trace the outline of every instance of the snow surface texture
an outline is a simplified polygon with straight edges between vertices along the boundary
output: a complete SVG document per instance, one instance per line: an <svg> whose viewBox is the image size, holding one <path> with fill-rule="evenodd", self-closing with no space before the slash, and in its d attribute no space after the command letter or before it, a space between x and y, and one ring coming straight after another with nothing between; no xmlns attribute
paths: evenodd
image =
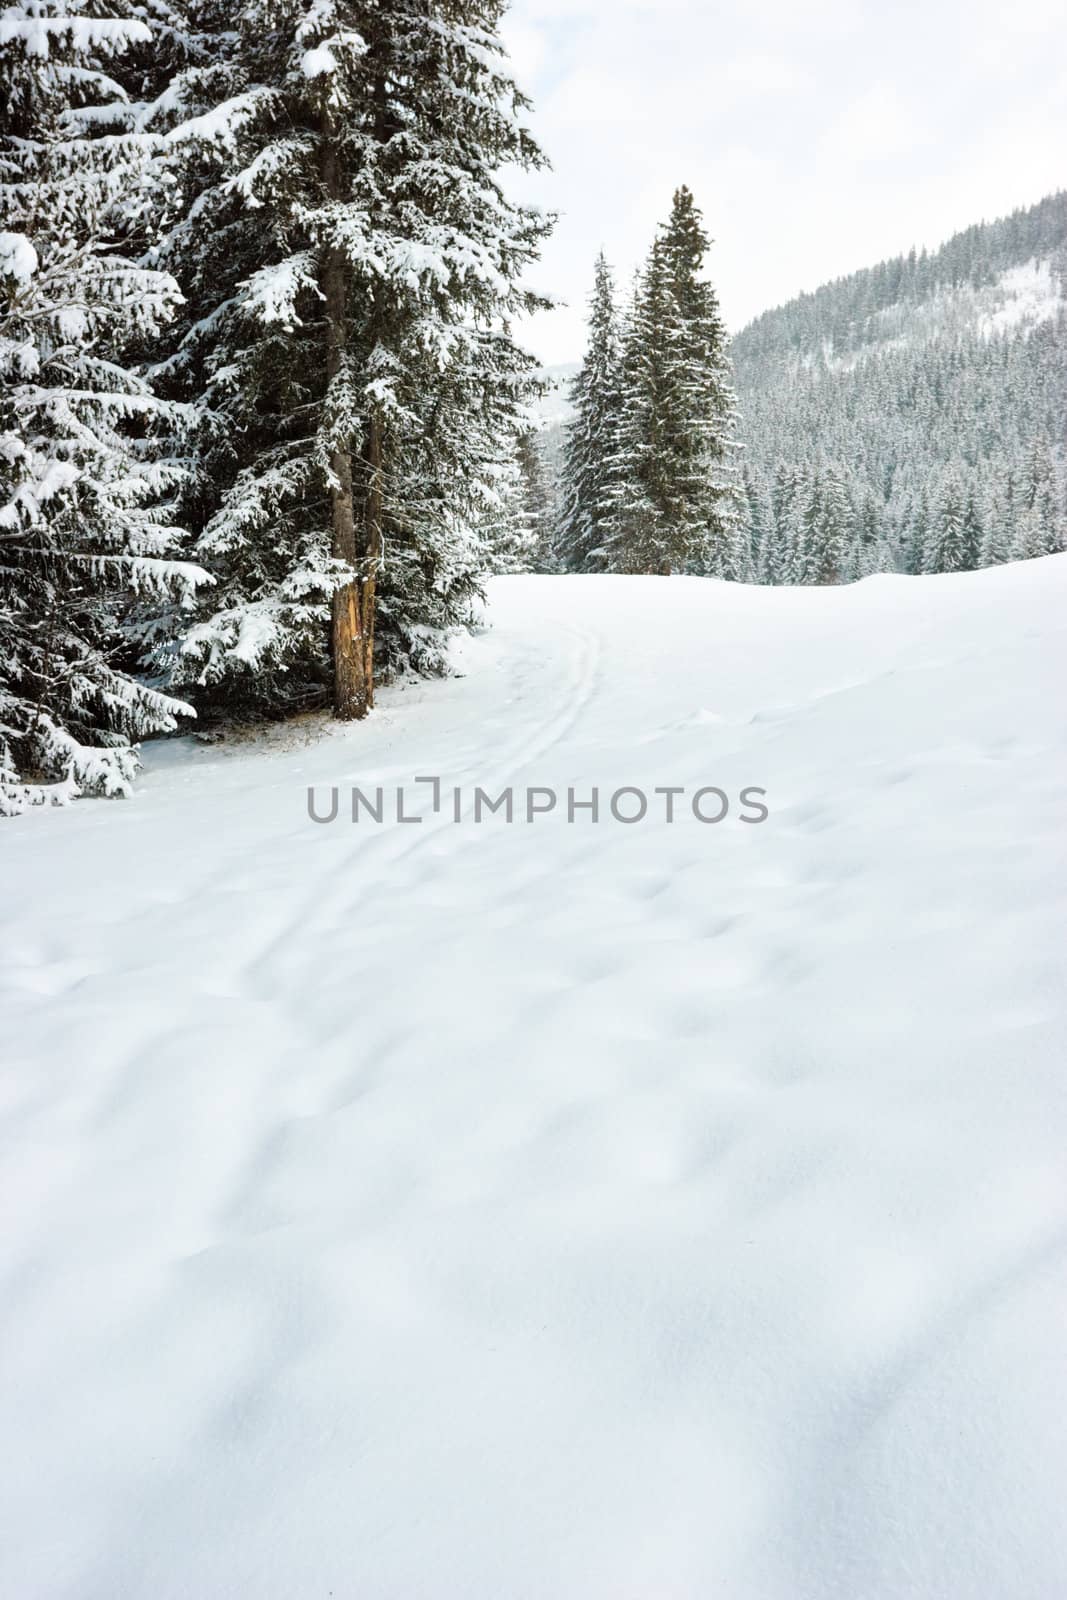
<svg viewBox="0 0 1067 1600"><path fill-rule="evenodd" d="M0 832L6 907L2 944L4 1224L0 1271L2 1410L0 1593L31 1600L347 1597L351 1600L1048 1600L1067 1591L1065 1028L1067 556L957 577L873 579L844 590L741 589L693 579L517 578L494 582L491 630L464 645L466 677L387 692L370 725L219 749L185 741L154 745L136 797L26 815ZM504 822L310 823L305 786L407 784L419 772L480 784L766 786L772 815L765 824Z"/></svg>

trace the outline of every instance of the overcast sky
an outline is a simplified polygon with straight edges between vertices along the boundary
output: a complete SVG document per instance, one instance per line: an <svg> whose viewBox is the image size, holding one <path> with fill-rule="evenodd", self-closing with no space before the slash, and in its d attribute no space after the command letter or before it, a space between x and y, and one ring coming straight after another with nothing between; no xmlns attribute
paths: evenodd
<svg viewBox="0 0 1067 1600"><path fill-rule="evenodd" d="M504 26L516 76L535 103L532 125L555 170L523 183L523 196L562 214L533 281L569 304L534 321L526 340L546 363L578 359L584 344L583 315L595 253L602 246L626 283L680 182L692 187L715 242L709 263L731 330L799 291L917 245L935 245L961 227L1005 213L1067 184L1067 42L1063 0L902 0L746 0L727 5L690 0L514 0Z"/></svg>

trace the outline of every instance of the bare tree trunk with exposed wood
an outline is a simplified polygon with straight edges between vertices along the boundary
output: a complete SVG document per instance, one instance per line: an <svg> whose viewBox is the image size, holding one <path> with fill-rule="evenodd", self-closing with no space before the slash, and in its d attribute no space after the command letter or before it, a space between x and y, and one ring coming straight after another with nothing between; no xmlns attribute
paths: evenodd
<svg viewBox="0 0 1067 1600"><path fill-rule="evenodd" d="M368 604L364 559L357 543L354 503L351 441L339 441L330 456L331 477L330 496L332 536L331 555L352 567L357 576L334 591L331 604L331 653L333 666L335 715L346 720L363 718L372 703L373 580ZM326 378L330 385L342 371L347 341L347 265L342 251L330 249L323 264L321 276L326 332ZM322 117L322 178L328 198L341 198L334 128L328 110Z"/></svg>
<svg viewBox="0 0 1067 1600"><path fill-rule="evenodd" d="M378 414L372 413L368 426L366 456L368 483L364 517L364 571L361 582L362 624L362 640L365 688L368 708L373 706L374 686L374 664L373 660L375 625L377 572L383 545L383 503L381 429Z"/></svg>

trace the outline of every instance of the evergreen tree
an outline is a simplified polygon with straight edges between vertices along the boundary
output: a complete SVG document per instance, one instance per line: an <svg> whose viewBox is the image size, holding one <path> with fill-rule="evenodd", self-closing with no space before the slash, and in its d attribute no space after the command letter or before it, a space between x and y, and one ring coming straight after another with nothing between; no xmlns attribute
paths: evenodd
<svg viewBox="0 0 1067 1600"><path fill-rule="evenodd" d="M984 520L985 532L980 554L980 564L985 567L1013 560L1016 528L1016 487L1014 470L1010 466L996 475L996 481L987 501Z"/></svg>
<svg viewBox="0 0 1067 1600"><path fill-rule="evenodd" d="M1035 438L1031 442L1027 451L1021 486L1021 509L1026 510L1048 510L1052 504L1053 492L1054 470L1050 451L1045 441Z"/></svg>
<svg viewBox="0 0 1067 1600"><path fill-rule="evenodd" d="M932 522L928 495L925 488L919 494L910 522L906 556L907 560L906 571L917 575L925 570L926 554L929 542Z"/></svg>
<svg viewBox="0 0 1067 1600"><path fill-rule="evenodd" d="M178 392L196 401L202 420L198 552L219 581L210 603L170 656L174 680L201 684L227 704L282 705L303 685L329 684L338 716L361 717L373 702L376 636L384 634L388 666L439 667L444 633L470 613L499 496L501 462L520 428L532 364L507 333L511 319L544 303L518 284L551 221L505 197L498 174L504 165L537 166L543 158L519 119L526 103L505 70L495 0L248 0L236 11L208 0L203 24L217 46L205 66L191 68L159 106L160 117L181 116L171 138L187 151L190 201L160 252L188 286L189 314L181 346L164 365Z"/></svg>
<svg viewBox="0 0 1067 1600"><path fill-rule="evenodd" d="M963 521L963 557L965 570L975 570L980 564L981 553L984 543L984 531L975 492L972 487L967 494L964 506Z"/></svg>
<svg viewBox="0 0 1067 1600"><path fill-rule="evenodd" d="M671 524L673 506L662 439L671 378L670 348L678 341L678 313L670 292L662 240L657 238L644 269L637 274L623 329L619 403L607 467L608 481L604 505L605 567L618 572L668 574L688 555Z"/></svg>
<svg viewBox="0 0 1067 1600"><path fill-rule="evenodd" d="M953 476L946 485L938 511L933 521L923 569L929 573L948 573L973 569L977 566L980 534L973 496L965 494L960 478Z"/></svg>
<svg viewBox="0 0 1067 1600"><path fill-rule="evenodd" d="M763 562L766 582L772 584L787 584L793 582L796 568L796 535L794 509L800 487L798 469L780 462L775 470L771 496L771 537Z"/></svg>
<svg viewBox="0 0 1067 1600"><path fill-rule="evenodd" d="M532 551L531 570L542 573L551 573L559 570L553 539L553 505L544 462L541 453L536 428L528 427L519 434L516 443L516 454L521 482L523 514L529 533Z"/></svg>
<svg viewBox="0 0 1067 1600"><path fill-rule="evenodd" d="M797 490L792 500L789 536L791 555L790 581L795 584L810 584L815 582L821 512L821 497L818 470L801 471L798 477Z"/></svg>
<svg viewBox="0 0 1067 1600"><path fill-rule="evenodd" d="M1064 520L1058 515L1051 480L1036 495L1031 505L1025 507L1019 512L1013 546L1013 555L1019 559L1028 559L1061 552L1064 548Z"/></svg>
<svg viewBox="0 0 1067 1600"><path fill-rule="evenodd" d="M881 503L870 489L864 494L858 513L849 501L844 474L838 474L837 480L846 503L845 524L842 531L843 555L842 577L846 569L851 578L858 579L877 571L886 570L887 546L882 534Z"/></svg>
<svg viewBox="0 0 1067 1600"><path fill-rule="evenodd" d="M512 451L499 462L496 472L487 481L481 520L485 548L484 565L490 575L504 574L511 575L529 573L535 570L537 551L527 512L525 489L517 451Z"/></svg>
<svg viewBox="0 0 1067 1600"><path fill-rule="evenodd" d="M672 343L669 400L664 419L663 443L671 466L670 494L682 522L677 534L688 566L719 577L740 578L745 565L741 548L741 506L733 465L737 411L728 350L728 337L714 288L703 275L705 258L711 242L691 192L683 185L674 194L671 215L663 235L669 290L678 314Z"/></svg>
<svg viewBox="0 0 1067 1600"><path fill-rule="evenodd" d="M743 495L746 569L753 582L764 584L775 581L770 575L772 562L773 529L769 507L765 501L758 478L745 467L742 473L741 487Z"/></svg>
<svg viewBox="0 0 1067 1600"><path fill-rule="evenodd" d="M637 282L623 338L620 406L609 468L612 478L607 497L608 561L613 570L662 573L688 570L735 578L742 575L741 510L732 464L735 413L725 330L712 286L701 276L709 241L689 190L677 190L669 223L657 238Z"/></svg>
<svg viewBox="0 0 1067 1600"><path fill-rule="evenodd" d="M824 471L819 485L817 522L814 529L811 566L811 581L820 585L837 584L843 579L849 543L850 527L850 509L843 481L839 474L829 468Z"/></svg>
<svg viewBox="0 0 1067 1600"><path fill-rule="evenodd" d="M612 498L611 464L620 402L620 338L611 270L602 252L595 262L587 351L570 390L575 413L567 428L561 475L559 529L557 539L558 562L566 572L601 571L605 561L606 518Z"/></svg>
<svg viewBox="0 0 1067 1600"><path fill-rule="evenodd" d="M136 739L171 727L188 707L130 672L130 644L123 625L136 595L188 597L205 574L176 558L183 537L172 504L185 469L179 455L186 414L157 397L130 357L131 346L155 337L180 298L173 278L137 259L157 204L159 140L126 129L128 94L119 77L124 55L152 40L139 6L110 5L108 16L77 0L27 0L5 11L0 28L0 203L7 230L0 235L0 813L52 798L126 792L136 768Z"/></svg>
<svg viewBox="0 0 1067 1600"><path fill-rule="evenodd" d="M552 517L547 485L533 427L527 427L519 435L499 464L495 497L485 524L486 561L489 572L498 574L545 573L556 570L552 536Z"/></svg>

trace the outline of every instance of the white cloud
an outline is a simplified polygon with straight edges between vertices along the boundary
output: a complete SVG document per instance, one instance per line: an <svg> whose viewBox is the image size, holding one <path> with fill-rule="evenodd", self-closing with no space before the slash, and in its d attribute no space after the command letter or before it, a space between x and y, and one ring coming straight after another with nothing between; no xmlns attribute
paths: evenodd
<svg viewBox="0 0 1067 1600"><path fill-rule="evenodd" d="M880 161L909 154L930 143L930 136L921 107L917 108L912 98L893 85L877 84L846 104L841 113L822 135L819 148L824 159L838 159L843 166L856 167L868 161Z"/></svg>
<svg viewBox="0 0 1067 1600"><path fill-rule="evenodd" d="M693 188L716 242L711 266L728 317L735 328L759 311L821 281L918 244L935 244L957 228L1032 201L1067 181L1062 145L1061 11L1051 0L1030 0L1007 15L995 0L899 0L891 14L870 0L758 0L731 8L690 0L514 0L505 27L520 82L536 103L531 125L554 163L554 172L521 182L520 193L563 215L536 278L570 305L536 320L530 340L547 361L578 356L593 257L602 245L626 282L681 181Z"/></svg>

